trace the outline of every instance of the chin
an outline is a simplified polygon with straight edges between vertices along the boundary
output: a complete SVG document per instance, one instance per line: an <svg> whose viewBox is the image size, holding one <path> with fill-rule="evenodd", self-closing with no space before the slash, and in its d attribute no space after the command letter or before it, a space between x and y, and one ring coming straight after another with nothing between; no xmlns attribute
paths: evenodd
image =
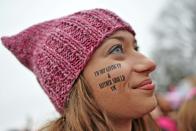
<svg viewBox="0 0 196 131"><path fill-rule="evenodd" d="M157 104L157 101L155 96L154 99L150 101L147 101L149 102L141 107L140 109L143 109L139 111L141 112L138 112L138 115L134 118L138 118L150 113L152 111L156 108Z"/></svg>
<svg viewBox="0 0 196 131"><path fill-rule="evenodd" d="M154 95L153 101L152 99L150 103L149 101L149 105L146 107L147 111L146 109L146 114L151 112L152 111L156 108L158 103L157 104L157 100L155 96ZM144 106L144 108L145 108L145 107Z"/></svg>

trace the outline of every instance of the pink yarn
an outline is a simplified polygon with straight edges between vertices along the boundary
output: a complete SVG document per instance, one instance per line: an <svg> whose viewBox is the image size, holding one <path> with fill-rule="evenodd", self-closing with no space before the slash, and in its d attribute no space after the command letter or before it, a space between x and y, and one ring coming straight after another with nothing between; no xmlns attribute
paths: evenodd
<svg viewBox="0 0 196 131"><path fill-rule="evenodd" d="M67 102L69 98L69 94L75 80L76 80L94 52L100 45L105 38L108 37L118 30L126 30L130 32L135 36L135 33L129 24L125 22L119 17L111 11L103 9L94 9L90 10L86 10L75 13L61 18L48 21L32 26L16 35L9 37L1 37L3 43L18 59L18 60L35 74L39 83L52 102L59 113L63 113L63 108Z"/></svg>

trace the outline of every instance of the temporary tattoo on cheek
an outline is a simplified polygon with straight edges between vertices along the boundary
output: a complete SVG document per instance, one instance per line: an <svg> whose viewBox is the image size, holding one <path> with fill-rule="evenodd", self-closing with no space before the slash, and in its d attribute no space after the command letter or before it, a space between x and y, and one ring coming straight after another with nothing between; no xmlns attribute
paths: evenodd
<svg viewBox="0 0 196 131"><path fill-rule="evenodd" d="M108 78L111 78L110 74L108 72Z"/></svg>
<svg viewBox="0 0 196 131"><path fill-rule="evenodd" d="M109 86L111 86L112 92L113 90L116 90L115 84L119 83L119 82L125 81L125 76L123 75L118 76L105 81L104 81L105 82L99 83L99 86L100 88L104 88ZM112 86L111 85L112 85Z"/></svg>
<svg viewBox="0 0 196 131"><path fill-rule="evenodd" d="M121 68L121 64L119 63L116 64L110 65L106 67L101 69L94 72L95 77L101 76L102 75L106 73L107 73L107 78L108 78L107 80L100 83L99 82L99 86L101 89L106 87L110 87L112 91L116 90L116 85L114 85L120 82L125 81L125 77L124 75L120 75L116 77L114 77L112 78L109 72L113 71L114 70L119 69Z"/></svg>
<svg viewBox="0 0 196 131"><path fill-rule="evenodd" d="M125 81L125 76L124 75L120 75L120 76L115 77L112 79L113 83L117 83L123 81Z"/></svg>
<svg viewBox="0 0 196 131"><path fill-rule="evenodd" d="M115 91L116 89L115 85L114 85L110 87L112 91Z"/></svg>
<svg viewBox="0 0 196 131"><path fill-rule="evenodd" d="M112 85L112 80L108 80L106 81L105 81L99 84L99 87L102 88Z"/></svg>
<svg viewBox="0 0 196 131"><path fill-rule="evenodd" d="M106 67L94 72L94 74L96 77L104 74L105 73L107 73L113 70L121 68L121 64L119 63L111 65L110 65Z"/></svg>

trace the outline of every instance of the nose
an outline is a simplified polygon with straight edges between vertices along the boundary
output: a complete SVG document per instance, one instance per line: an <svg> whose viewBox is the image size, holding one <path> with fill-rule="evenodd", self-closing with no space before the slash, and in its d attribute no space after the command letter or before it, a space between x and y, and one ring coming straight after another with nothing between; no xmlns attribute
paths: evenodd
<svg viewBox="0 0 196 131"><path fill-rule="evenodd" d="M148 76L149 74L150 73L156 69L156 65L154 61L151 59L141 54L140 53L140 57L139 57L137 62L134 67L135 72L142 73L147 73Z"/></svg>

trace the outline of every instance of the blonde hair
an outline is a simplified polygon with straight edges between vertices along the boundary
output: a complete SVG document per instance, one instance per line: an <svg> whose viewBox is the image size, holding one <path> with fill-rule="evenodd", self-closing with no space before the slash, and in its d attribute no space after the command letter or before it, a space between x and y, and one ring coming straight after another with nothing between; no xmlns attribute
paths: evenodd
<svg viewBox="0 0 196 131"><path fill-rule="evenodd" d="M196 131L196 109L195 111L196 107L196 96L191 99L185 102L181 107L178 113L178 125L179 131Z"/></svg>
<svg viewBox="0 0 196 131"><path fill-rule="evenodd" d="M40 131L115 131L110 121L105 112L101 109L99 107L95 101L94 96L93 98L92 92L87 83L82 75L80 75L75 84L70 94L70 97L68 105L66 105L64 109L65 109L63 114L58 119L48 123L47 125L40 129ZM146 128L145 122L143 118L139 118L141 119L137 119L133 120L133 123L132 130L142 131L146 131L147 126Z"/></svg>

